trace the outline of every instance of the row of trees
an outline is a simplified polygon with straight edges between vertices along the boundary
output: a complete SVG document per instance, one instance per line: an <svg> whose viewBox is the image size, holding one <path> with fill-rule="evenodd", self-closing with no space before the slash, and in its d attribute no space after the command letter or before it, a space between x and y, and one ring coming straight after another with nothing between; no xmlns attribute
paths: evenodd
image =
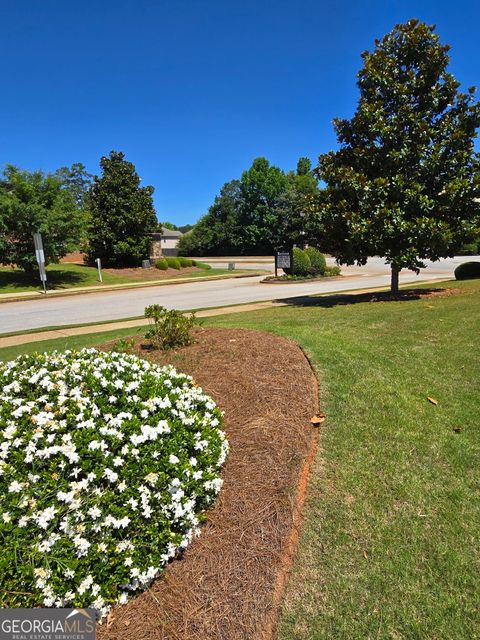
<svg viewBox="0 0 480 640"><path fill-rule="evenodd" d="M38 231L42 234L46 262L56 262L69 251L84 250L87 262L93 264L96 258L100 258L105 266L136 266L149 255L150 233L158 229L158 223L152 200L153 186L140 187L140 179L133 164L125 160L123 153L112 151L109 156L100 158L101 176L91 176L80 163L58 169L55 173L46 174L40 171L29 172L7 164L0 179L0 263L16 265L29 272L36 268L32 233Z"/></svg>
<svg viewBox="0 0 480 640"><path fill-rule="evenodd" d="M199 254L266 252L289 242L300 242L303 228L307 242L335 256L339 262L364 264L369 256L383 256L392 269L392 291L397 292L399 270L406 268L418 271L427 259L435 260L453 255L463 245L480 237L480 173L479 156L474 149L474 141L480 122L480 106L472 86L466 93L459 91L459 83L448 70L449 47L441 44L434 27L415 20L397 26L376 45L374 51L362 53L364 64L358 75L359 102L352 120L338 119L333 121L340 149L321 156L312 176L306 160L302 159L302 170L286 175L263 159L258 159L240 180L225 184L212 206L192 232L181 240L182 251ZM317 189L316 180L321 181L323 188Z"/></svg>
<svg viewBox="0 0 480 640"><path fill-rule="evenodd" d="M223 255L270 254L276 249L296 242L303 223L302 217L310 200L317 192L317 180L312 174L310 161L306 158L299 158L296 171L285 172L269 163L266 158L256 158L249 169L243 173L240 179L225 183L206 215L201 218L192 231L181 238L179 245L180 252L185 255Z"/></svg>

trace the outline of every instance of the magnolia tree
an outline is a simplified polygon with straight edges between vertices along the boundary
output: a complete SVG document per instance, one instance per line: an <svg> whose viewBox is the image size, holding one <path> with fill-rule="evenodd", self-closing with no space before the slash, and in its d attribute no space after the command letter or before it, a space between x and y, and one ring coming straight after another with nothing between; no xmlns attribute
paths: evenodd
<svg viewBox="0 0 480 640"><path fill-rule="evenodd" d="M334 254L339 262L364 264L369 256L382 255L391 266L391 293L398 293L398 274L403 267L419 272L426 259L435 260L453 255L463 243L471 241L479 232L480 190L479 155L474 152L474 140L480 121L480 105L475 99L473 86L465 93L459 92L459 83L448 70L449 46L441 44L433 27L412 19L405 24L398 25L380 41L376 41L375 51L362 53L364 65L358 75L360 98L352 120L336 119L334 123L340 149L321 156L315 174L327 184L321 198L320 211L324 248Z"/></svg>
<svg viewBox="0 0 480 640"><path fill-rule="evenodd" d="M126 160L122 152L112 151L108 157L102 157L100 161L102 175L95 177L87 199L91 215L91 221L89 229L89 245L87 261L93 264L96 258L101 258L103 266L121 267L140 266L142 259L149 257L151 240L150 233L156 230L158 224L152 198L154 189L150 186L140 186L141 180L136 171L134 165Z"/></svg>

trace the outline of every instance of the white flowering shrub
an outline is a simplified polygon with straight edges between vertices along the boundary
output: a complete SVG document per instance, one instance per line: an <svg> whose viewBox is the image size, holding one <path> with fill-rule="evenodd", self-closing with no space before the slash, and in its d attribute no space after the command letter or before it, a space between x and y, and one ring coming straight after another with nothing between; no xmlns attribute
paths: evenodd
<svg viewBox="0 0 480 640"><path fill-rule="evenodd" d="M62 606L95 607L103 616L113 603L125 603L131 593L144 589L161 571L165 564L197 534L203 510L211 503L221 486L220 470L229 447L221 428L221 413L210 398L194 385L192 379L170 367L160 367L132 355L84 350L25 356L0 364L0 606Z"/></svg>

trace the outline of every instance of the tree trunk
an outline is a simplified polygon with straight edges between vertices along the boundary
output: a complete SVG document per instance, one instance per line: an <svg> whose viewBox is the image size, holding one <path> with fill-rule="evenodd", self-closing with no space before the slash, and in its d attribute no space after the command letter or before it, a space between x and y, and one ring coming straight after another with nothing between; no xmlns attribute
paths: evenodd
<svg viewBox="0 0 480 640"><path fill-rule="evenodd" d="M392 265L391 270L391 295L396 296L398 295L399 291L399 277L400 269Z"/></svg>

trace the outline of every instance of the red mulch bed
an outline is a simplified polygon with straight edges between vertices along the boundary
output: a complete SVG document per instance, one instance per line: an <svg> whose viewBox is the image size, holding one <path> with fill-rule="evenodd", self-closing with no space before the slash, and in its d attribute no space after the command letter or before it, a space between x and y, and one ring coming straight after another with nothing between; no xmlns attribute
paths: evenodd
<svg viewBox="0 0 480 640"><path fill-rule="evenodd" d="M309 420L319 409L316 381L306 357L296 343L281 337L255 331L224 329L199 329L196 334L197 342L192 346L167 354L156 351L144 351L138 343L135 350L144 357L162 363L172 363L180 370L191 374L199 385L212 396L225 413L225 425L231 449L223 472L224 484L215 506L210 510L201 534L179 559L174 560L149 589L124 606L114 609L107 623L98 628L98 640L243 640L266 639L273 636L287 572L295 550L301 511L310 464L316 451L317 435Z"/></svg>

